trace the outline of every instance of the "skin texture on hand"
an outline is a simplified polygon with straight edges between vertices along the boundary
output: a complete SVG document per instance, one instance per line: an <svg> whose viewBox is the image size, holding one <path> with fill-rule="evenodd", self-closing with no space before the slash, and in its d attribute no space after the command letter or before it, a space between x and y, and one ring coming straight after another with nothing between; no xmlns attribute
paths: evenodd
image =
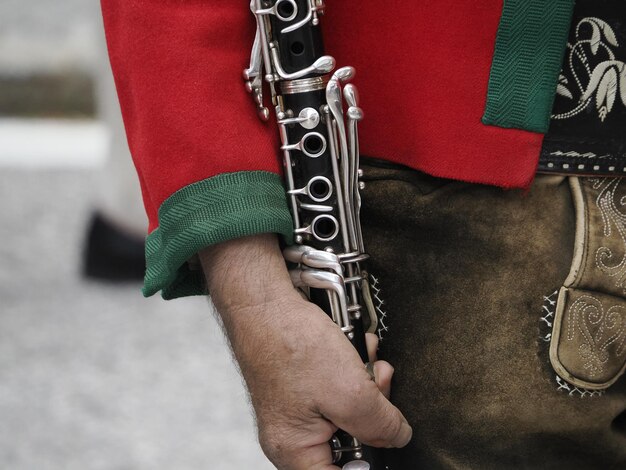
<svg viewBox="0 0 626 470"><path fill-rule="evenodd" d="M367 444L378 447L402 447L410 441L412 430L402 415L387 399L393 368L382 360L375 363L376 382L372 381L356 351L341 331L321 309L306 300L293 288L275 235L265 234L229 241L204 250L200 255L212 299L223 321L232 349L248 388L257 419L260 443L267 456L279 470L335 470L328 441L339 426ZM372 357L376 349L376 341L369 337L368 348Z"/></svg>

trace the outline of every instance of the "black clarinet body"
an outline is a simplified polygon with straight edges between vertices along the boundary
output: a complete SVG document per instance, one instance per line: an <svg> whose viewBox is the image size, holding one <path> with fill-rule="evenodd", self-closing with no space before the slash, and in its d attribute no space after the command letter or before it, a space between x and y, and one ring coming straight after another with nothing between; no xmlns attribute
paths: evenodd
<svg viewBox="0 0 626 470"><path fill-rule="evenodd" d="M364 249L359 219L360 199L358 123L363 117L356 88L348 82L356 73L352 67L335 68L335 60L326 54L319 23L325 8L324 0L252 0L250 6L257 23L257 31L249 68L244 71L247 89L253 96L261 118L268 121L270 113L263 100L264 85L269 89L279 128L287 194L294 222L294 245L286 248L283 253L291 268L290 273L293 283L307 294L308 298L326 312L341 329L357 350L364 363L368 362L365 331L376 332L377 318L369 287L369 279L365 264L368 257ZM345 470L386 470L380 450L368 447L343 431L338 431L330 442L335 464Z"/></svg>

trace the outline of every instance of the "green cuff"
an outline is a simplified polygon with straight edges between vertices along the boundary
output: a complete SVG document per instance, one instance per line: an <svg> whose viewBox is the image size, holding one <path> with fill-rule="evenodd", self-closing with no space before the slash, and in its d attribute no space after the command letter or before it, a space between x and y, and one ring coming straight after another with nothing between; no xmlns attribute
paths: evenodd
<svg viewBox="0 0 626 470"><path fill-rule="evenodd" d="M504 0L503 12L497 36L489 83L486 109L482 120L484 124L507 128L514 128L540 133L547 133L559 75L566 47L575 0Z"/></svg>
<svg viewBox="0 0 626 470"><path fill-rule="evenodd" d="M159 209L159 227L146 238L146 271L143 293L146 298L161 290L163 299L172 299L185 296L207 294L202 271L199 266L188 263L202 248L228 240L261 233L277 233L282 235L289 244L293 240L293 222L288 208L285 190L279 175L262 171L244 171L235 173L222 174L184 187L166 200Z"/></svg>

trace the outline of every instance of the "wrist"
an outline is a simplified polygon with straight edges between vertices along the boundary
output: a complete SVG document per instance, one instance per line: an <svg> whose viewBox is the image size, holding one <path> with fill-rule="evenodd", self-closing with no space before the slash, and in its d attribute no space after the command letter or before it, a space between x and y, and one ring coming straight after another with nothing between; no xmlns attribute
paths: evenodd
<svg viewBox="0 0 626 470"><path fill-rule="evenodd" d="M294 290L275 234L261 234L232 240L209 247L200 252L200 259L205 275L208 289L217 308L223 314L235 310L241 310L273 303L297 294Z"/></svg>

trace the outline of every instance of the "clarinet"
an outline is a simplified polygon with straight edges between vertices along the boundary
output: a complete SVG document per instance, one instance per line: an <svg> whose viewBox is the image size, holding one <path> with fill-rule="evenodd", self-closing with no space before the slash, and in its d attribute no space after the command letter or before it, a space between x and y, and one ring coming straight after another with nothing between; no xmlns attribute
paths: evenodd
<svg viewBox="0 0 626 470"><path fill-rule="evenodd" d="M251 0L250 7L257 23L257 31L251 55L250 67L244 70L246 89L252 94L262 121L269 121L271 111L264 105L263 84L267 83L278 122L288 199L294 222L294 245L286 248L283 255L292 268L289 273L295 286L304 290L309 299L325 311L340 328L357 350L364 363L368 362L365 331L376 331L377 317L370 292L369 277L364 265L368 257L364 249L359 216L361 203L359 191L363 186L359 164L358 123L363 117L356 88L348 82L356 73L353 67L343 67L335 70L335 59L325 54L319 22L325 8L324 0ZM334 464L345 470L385 470L380 451L364 445L344 431L338 431L330 441Z"/></svg>

